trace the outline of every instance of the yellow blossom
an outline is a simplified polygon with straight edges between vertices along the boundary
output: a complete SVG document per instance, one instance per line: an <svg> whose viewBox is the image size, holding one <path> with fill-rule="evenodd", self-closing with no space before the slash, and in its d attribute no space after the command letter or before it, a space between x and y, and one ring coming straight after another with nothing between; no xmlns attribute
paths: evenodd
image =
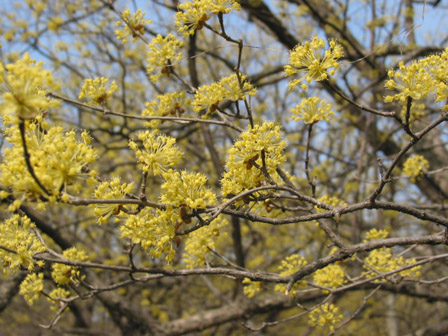
<svg viewBox="0 0 448 336"><path fill-rule="evenodd" d="M281 265L279 266L280 276L285 276L283 277L289 276L297 272L302 268L307 265L306 259L298 254L294 254L287 257L281 261ZM298 290L306 286L306 281L299 281L294 284L290 292L286 293L286 284L278 284L275 286L275 290L293 296L297 294Z"/></svg>
<svg viewBox="0 0 448 336"><path fill-rule="evenodd" d="M367 270L363 273L367 278L371 278L376 276L379 274L376 272L385 273L390 272L408 265L414 264L417 261L413 258L405 260L402 256L396 258L392 253L390 248L380 248L382 249L372 250L364 261L368 265L363 267ZM421 266L418 266L399 272L400 275L404 277L418 278L420 276L420 272ZM371 270L372 267L374 271Z"/></svg>
<svg viewBox="0 0 448 336"><path fill-rule="evenodd" d="M218 82L213 83L199 87L195 94L193 102L192 101L193 110L198 113L205 109L206 115L215 110L220 102L226 99L233 101L242 100L246 99L246 95L255 96L256 90L250 83L246 81L246 76L241 75L242 88L240 85L236 73L229 76L224 78L223 78Z"/></svg>
<svg viewBox="0 0 448 336"><path fill-rule="evenodd" d="M403 173L411 178L411 181L415 182L422 174L428 171L429 167L429 162L421 155L413 155L406 160L403 167Z"/></svg>
<svg viewBox="0 0 448 336"><path fill-rule="evenodd" d="M54 289L49 293L49 297L47 297L47 300L51 303L52 303L51 309L55 310L56 311L60 309L63 303L61 299L65 299L69 297L70 296L70 292L64 288L58 287Z"/></svg>
<svg viewBox="0 0 448 336"><path fill-rule="evenodd" d="M207 178L204 174L184 171L179 172L170 170L163 174L166 182L161 186L162 190L161 201L166 204L172 205L176 207L181 207L189 209L204 209L206 206L211 205L216 201L216 196L210 189L206 187Z"/></svg>
<svg viewBox="0 0 448 336"><path fill-rule="evenodd" d="M262 285L262 282L258 281L253 281L248 278L244 278L242 282L245 285L243 289L244 294L249 298L251 298L255 296L261 289Z"/></svg>
<svg viewBox="0 0 448 336"><path fill-rule="evenodd" d="M381 229L379 230L375 228L373 229L372 229L366 233L366 237L364 241L365 242L383 239L387 238L389 236L389 232L387 230Z"/></svg>
<svg viewBox="0 0 448 336"><path fill-rule="evenodd" d="M84 83L78 98L81 99L85 97L89 98L89 104L94 105L101 105L105 103L109 97L111 97L114 92L118 89L117 85L115 81L112 82L109 88L107 88L107 84L110 79L103 77L92 79L85 79Z"/></svg>
<svg viewBox="0 0 448 336"><path fill-rule="evenodd" d="M307 124L313 124L321 120L330 121L330 117L335 113L331 109L331 105L317 97L312 97L303 99L301 103L295 107L292 111L293 115L292 118L297 121L303 120Z"/></svg>
<svg viewBox="0 0 448 336"><path fill-rule="evenodd" d="M48 22L48 24L47 26L50 31L54 32L58 32L60 28L64 23L64 19L63 18L59 16L54 16L56 17L51 17Z"/></svg>
<svg viewBox="0 0 448 336"><path fill-rule="evenodd" d="M313 280L316 285L318 285L329 288L336 288L340 287L347 282L345 278L345 273L340 265L329 265L324 268L318 270L314 273Z"/></svg>
<svg viewBox="0 0 448 336"><path fill-rule="evenodd" d="M261 185L265 181L265 177L262 171L256 167L257 164L260 168L263 165L261 152L264 151L265 157L266 169L272 178L277 178L276 168L280 165L284 163L286 159L283 153L286 143L282 140L280 132L280 127L271 122L266 122L261 125L256 125L245 132L241 133L239 140L228 150L228 157L226 165L226 171L221 181L223 194L226 195L232 194L236 195L244 191Z"/></svg>
<svg viewBox="0 0 448 336"><path fill-rule="evenodd" d="M134 188L133 182L129 184L121 183L120 178L116 177L109 181L103 182L96 188L95 193L95 197L98 199L110 200L113 199L124 199L128 193L132 192ZM113 215L117 215L120 213L121 205L117 204L100 204L94 204L95 209L95 213L98 218L97 221L100 225L106 223L109 218Z"/></svg>
<svg viewBox="0 0 448 336"><path fill-rule="evenodd" d="M446 102L448 96L448 84L446 80L448 72L448 47L441 54L431 55L415 62L414 60L409 66L400 61L397 71L392 69L388 71L389 80L386 81L385 85L388 89L397 91L399 92L391 96L386 96L384 101L389 102L398 101L403 104L407 103L408 98L421 101L431 94L435 95L435 102ZM445 103L443 110L448 111L448 105Z"/></svg>
<svg viewBox="0 0 448 336"><path fill-rule="evenodd" d="M162 75L170 75L173 71L173 67L182 59L182 53L179 49L183 47L183 42L179 41L173 34L168 34L165 38L159 34L152 41L148 46L149 50L147 59L148 63L147 72L151 81L156 83Z"/></svg>
<svg viewBox="0 0 448 336"><path fill-rule="evenodd" d="M146 131L139 133L138 137L143 143L143 148L139 149L138 144L130 140L129 144L130 148L135 151L138 162L142 164L142 170L153 175L162 175L168 168L173 166L181 161L182 153L176 145L176 139L159 133L155 131Z"/></svg>
<svg viewBox="0 0 448 336"><path fill-rule="evenodd" d="M165 260L169 262L173 260L175 254L175 250L173 246L173 242L175 237L175 228L179 221L179 214L171 208L165 210L145 208L136 215L132 215L128 217L124 225L120 227L122 237L131 239L134 244L140 244L145 251L149 251L150 255L155 258L161 258L162 255L165 255Z"/></svg>
<svg viewBox="0 0 448 336"><path fill-rule="evenodd" d="M71 188L78 191L82 181L78 178L84 175L83 168L96 160L96 152L89 145L90 140L88 134L84 132L79 141L74 131L66 131L61 127L49 127L44 121L38 124L32 123L27 125L26 139L28 150L31 155L31 164L35 173L39 180L45 187L52 197L60 196L61 191ZM20 132L17 126L13 125L6 130L8 142L13 146L4 150L5 161L0 164L1 176L0 174L0 184L10 188L17 197L24 197L30 200L35 201L39 199L43 192L29 172L25 163L23 148Z"/></svg>
<svg viewBox="0 0 448 336"><path fill-rule="evenodd" d="M328 78L328 74L333 75L339 66L338 60L343 56L343 50L341 46L332 40L329 43L329 49L324 50L325 42L316 35L309 41L302 45L302 44L297 45L290 53L290 64L285 66L284 69L287 77L300 73L304 73L302 77L296 80L289 81L289 89L291 89L299 84L304 80L309 83L313 80L318 81L326 80ZM303 83L301 88L306 89L307 85Z"/></svg>
<svg viewBox="0 0 448 336"><path fill-rule="evenodd" d="M46 250L45 248L32 231L34 227L29 218L24 216L14 215L0 224L0 245L14 251L15 253L0 249L0 262L4 272L8 269L15 273L21 266L29 270L33 270L36 264L42 266L43 262L35 262L33 256L38 253L43 252Z"/></svg>
<svg viewBox="0 0 448 336"><path fill-rule="evenodd" d="M138 37L143 35L145 31L145 26L153 21L149 20L144 19L145 12L142 12L139 8L132 16L129 9L122 12L122 20L116 22L116 25L121 28L115 31L116 37L124 43L128 42L128 37L132 35L132 42L136 41Z"/></svg>
<svg viewBox="0 0 448 336"><path fill-rule="evenodd" d="M6 71L0 65L0 84L4 81L2 91L4 92L1 98L2 102L0 106L1 113L4 115L13 115L23 119L32 119L42 112L52 107L59 106L59 102L50 99L46 97L47 89L56 90L60 87L54 81L50 72L42 68L43 62L36 63L27 52L22 59L16 61L15 63L6 65Z"/></svg>
<svg viewBox="0 0 448 336"><path fill-rule="evenodd" d="M201 267L205 266L207 257L211 255L211 250L216 250L218 238L221 240L227 236L221 229L228 224L226 219L220 216L208 225L202 227L190 233L185 243L185 247L183 257L184 262L188 268Z"/></svg>
<svg viewBox="0 0 448 336"><path fill-rule="evenodd" d="M70 283L77 285L79 284L79 280L83 278L78 266L66 265L62 263L54 263L52 267L53 269L51 275L53 279L57 284L62 285L67 285ZM82 250L76 248L76 247L72 247L63 251L63 258L73 261L78 261L83 262L89 260L89 256Z"/></svg>
<svg viewBox="0 0 448 336"><path fill-rule="evenodd" d="M32 306L34 302L38 299L43 289L43 279L44 273L29 273L20 285L20 289L19 294L23 295L27 303Z"/></svg>
<svg viewBox="0 0 448 336"><path fill-rule="evenodd" d="M397 100L405 102L408 97L417 100L427 96L433 89L431 84L432 80L430 75L426 70L422 62L416 61L407 66L402 62L399 63L399 71L389 70L388 75L390 79L385 84L386 87L391 90L397 90L400 92L392 96L386 96L385 101L390 102Z"/></svg>
<svg viewBox="0 0 448 336"><path fill-rule="evenodd" d="M177 92L169 93L157 96L157 100L154 100L145 104L146 109L142 111L142 116L175 116L179 117L183 116L184 112L190 108L191 102L190 98L186 98L186 94L183 90L182 92ZM161 123L161 120L153 120L145 124L152 128L158 128Z"/></svg>
<svg viewBox="0 0 448 336"><path fill-rule="evenodd" d="M339 313L339 308L333 304L325 303L311 312L309 318L309 325L317 328L321 331L326 333L330 333L334 332L336 326L342 321L343 315Z"/></svg>
<svg viewBox="0 0 448 336"><path fill-rule="evenodd" d="M197 1L184 3L179 5L179 9L182 9L176 13L176 26L178 26L178 31L185 36L193 35L196 30L202 29L205 22L210 18L204 5L206 2L206 0L195 0Z"/></svg>
<svg viewBox="0 0 448 336"><path fill-rule="evenodd" d="M347 204L346 203L338 198L334 196L330 197L328 195L324 195L317 200L319 201L330 205L333 207L343 206ZM318 212L322 212L327 211L325 208L321 208L317 206L315 206L316 211Z"/></svg>
<svg viewBox="0 0 448 336"><path fill-rule="evenodd" d="M187 2L179 5L179 10L176 15L176 26L178 27L178 31L186 37L193 34L198 30L202 29L205 22L209 20L211 15L216 14L228 14L232 9L239 11L241 7L237 1L233 0L194 0L191 2Z"/></svg>
<svg viewBox="0 0 448 336"><path fill-rule="evenodd" d="M414 258L405 260L402 256L396 257L393 255L391 249L383 247L382 248L371 251L364 261L366 265L363 266L367 271L363 273L367 278L371 278L377 276L377 272L384 273L389 272L414 263L417 261ZM387 230L383 230L371 229L366 235L364 242L372 241L380 239L384 239L388 237L389 233ZM421 266L417 266L410 269L405 270L399 273L402 277L409 277L416 278L420 276L420 272ZM373 267L374 271L371 270Z"/></svg>

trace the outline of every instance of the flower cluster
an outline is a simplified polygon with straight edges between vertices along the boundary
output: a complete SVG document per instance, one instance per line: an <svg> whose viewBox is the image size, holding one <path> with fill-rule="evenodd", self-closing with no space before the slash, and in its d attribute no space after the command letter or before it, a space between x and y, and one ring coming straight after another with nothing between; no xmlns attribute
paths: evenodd
<svg viewBox="0 0 448 336"><path fill-rule="evenodd" d="M233 101L242 100L246 99L246 95L255 96L257 90L250 83L246 81L246 76L240 75L241 85L236 74L233 74L227 77L223 78L218 82L215 82L209 85L206 85L199 87L195 94L193 102L192 101L193 110L198 113L205 109L207 114L216 110L217 107L220 102L226 99Z"/></svg>
<svg viewBox="0 0 448 336"><path fill-rule="evenodd" d="M180 33L187 37L194 34L196 30L201 30L203 27L205 22L209 20L211 14L228 14L232 9L239 11L241 7L237 1L233 0L194 0L191 2L187 2L179 5L180 11L177 12L176 17L176 24Z"/></svg>
<svg viewBox="0 0 448 336"><path fill-rule="evenodd" d="M169 206L165 209L159 209L155 210L146 208L136 215L129 216L124 224L121 228L122 237L127 237L131 239L133 243L141 245L143 249L149 251L152 257L159 258L164 254L167 261L171 261L174 257L175 251L173 245L176 237L176 229L183 223L190 223L191 219L189 215L193 209L203 209L208 205L213 204L216 200L216 196L210 189L205 186L207 179L205 176L199 173L192 173L185 171L178 172L170 169L162 175L166 181L161 185L162 192L160 198L161 201ZM216 220L209 225L198 232L191 235L198 239L187 243L186 253L190 255L185 257L191 265L201 261L202 256L198 256L199 251L192 252L191 247L197 247L198 240L202 241L205 236L212 245L212 237L219 233L219 228L225 224Z"/></svg>
<svg viewBox="0 0 448 336"><path fill-rule="evenodd" d="M329 121L331 116L335 113L331 111L332 105L328 104L323 100L317 97L311 97L306 99L303 99L301 103L297 105L292 111L293 115L292 118L297 121L304 120L305 124L313 124L317 122L322 120Z"/></svg>
<svg viewBox="0 0 448 336"><path fill-rule="evenodd" d="M62 17L58 16L54 16L56 17L51 17L48 22L47 27L50 31L54 32L58 32L60 29L62 25L64 25L65 20Z"/></svg>
<svg viewBox="0 0 448 336"><path fill-rule="evenodd" d="M375 271L382 273L390 272L408 265L414 264L416 261L414 258L405 260L402 256L396 258L392 253L390 248L382 248L380 249L371 251L368 256L364 261L368 266L363 266L368 271L364 273L367 278L371 278L379 275L375 272L370 272L372 267ZM399 276L406 277L417 278L421 275L420 272L421 266L418 266L399 272Z"/></svg>
<svg viewBox="0 0 448 336"><path fill-rule="evenodd" d="M130 10L125 10L122 14L122 20L117 21L116 25L121 28L115 31L116 37L124 43L128 41L129 36L132 36L132 42L135 42L138 37L143 35L145 30L144 29L145 25L149 24L153 21L144 19L145 12L142 12L139 8L132 16Z"/></svg>
<svg viewBox="0 0 448 336"><path fill-rule="evenodd" d="M342 206L346 205L346 203L335 196L329 197L328 195L324 195L318 199L318 201L323 203L328 204L334 207ZM323 212L328 210L322 207L316 206L315 207L316 211L319 212Z"/></svg>
<svg viewBox="0 0 448 336"><path fill-rule="evenodd" d="M435 95L435 102L445 102L448 97L448 84L446 79L448 74L448 47L440 55L432 55L420 60L415 61L408 65L406 65L402 62L399 63L398 70L394 71L392 69L388 71L389 80L384 85L389 89L399 91L394 95L385 97L386 102L398 101L402 103L406 103L407 99L411 98L414 100L421 100L427 97L431 93ZM443 109L446 111L448 110L446 103Z"/></svg>
<svg viewBox="0 0 448 336"><path fill-rule="evenodd" d="M96 152L89 146L90 138L85 131L81 136L81 141L78 141L76 133L72 131L64 131L63 127L49 126L44 122L38 125L34 123L28 124L29 131L26 135L26 139L28 150L31 155L31 164L35 173L39 180L50 194L50 200L53 200L69 187L78 191L82 188L82 183L76 179L83 173L83 168L96 160ZM13 146L4 150L4 161L0 166L0 183L4 186L10 188L15 195L34 201L38 200L43 192L29 172L25 163L23 148L20 132L17 126L12 126L4 132L8 135L7 140Z"/></svg>
<svg viewBox="0 0 448 336"><path fill-rule="evenodd" d="M123 183L122 185L120 178L116 177L109 181L103 182L96 187L95 193L95 197L98 199L112 200L115 199L124 199L128 193L132 192L134 188L133 182L129 184ZM95 214L98 218L97 221L100 225L106 223L110 216L119 214L121 209L121 204L100 204L94 204L95 208Z"/></svg>
<svg viewBox="0 0 448 336"><path fill-rule="evenodd" d="M379 230L375 228L367 232L365 238L364 242L372 241L377 240L384 239L388 237L389 236L389 232L387 230L381 229Z"/></svg>
<svg viewBox="0 0 448 336"><path fill-rule="evenodd" d="M298 79L290 81L289 86L290 90L305 80L306 82L311 83L312 80L319 81L325 80L328 78L328 74L333 75L339 66L338 60L343 56L343 48L333 40L329 41L329 49L324 50L325 45L325 41L316 36L314 36L311 40L302 45L300 44L295 47L290 53L290 64L285 66L284 69L287 77L300 73L304 73L302 77ZM307 88L307 84L303 83L301 86L303 90Z"/></svg>
<svg viewBox="0 0 448 336"><path fill-rule="evenodd" d="M206 263L206 258L211 255L211 250L215 250L217 246L218 240L225 238L226 234L221 232L223 227L227 225L227 222L225 218L220 216L209 224L198 229L189 234L187 239L185 242L185 248L183 256L183 260L188 268L203 267Z"/></svg>
<svg viewBox="0 0 448 336"><path fill-rule="evenodd" d="M405 260L402 256L398 257L394 256L390 248L382 248L371 251L364 261L366 265L363 267L368 271L363 273L367 278L371 278L377 276L377 272L384 273L396 270L405 266L413 264L417 261L414 258ZM385 230L379 230L373 229L367 233L365 242L377 239L386 239L389 233ZM412 268L399 272L400 276L406 277L419 278L421 266L417 266ZM373 269L376 272L372 272L372 267Z"/></svg>
<svg viewBox="0 0 448 336"><path fill-rule="evenodd" d="M240 138L228 151L228 157L226 165L226 171L221 181L223 194L228 195L232 194L236 195L244 191L261 185L265 181L265 177L262 171L255 166L261 167L263 165L262 160L262 151L264 152L265 158L266 170L273 179L277 176L276 167L282 164L286 161L283 151L286 144L282 139L280 133L280 127L271 122L266 122L261 125L256 125L245 132L241 133Z"/></svg>
<svg viewBox="0 0 448 336"><path fill-rule="evenodd" d="M285 277L293 274L297 272L302 268L307 265L306 259L297 254L293 254L285 258L281 263L279 267L280 275ZM293 296L297 294L298 289L302 288L306 286L306 281L300 281L295 283L289 293L286 292L286 284L278 284L275 286L275 290Z"/></svg>
<svg viewBox="0 0 448 336"><path fill-rule="evenodd" d="M89 100L88 104L97 105L101 105L105 103L109 97L111 97L114 92L118 89L117 85L115 81L112 82L109 88L107 88L107 84L110 79L103 77L92 79L85 79L84 83L78 98L81 99L86 96Z"/></svg>
<svg viewBox="0 0 448 336"><path fill-rule="evenodd" d="M15 273L21 266L29 270L34 270L35 265L42 266L44 262L35 262L33 256L38 253L43 252L46 250L45 248L32 231L34 227L29 218L24 216L14 215L0 224L0 245L15 252L15 254L0 248L0 262L4 272L8 269Z"/></svg>
<svg viewBox="0 0 448 336"><path fill-rule="evenodd" d="M339 313L339 308L333 304L325 303L311 312L309 318L309 322L310 326L317 327L321 331L326 333L330 333L334 332L336 326L342 321L343 315Z"/></svg>
<svg viewBox="0 0 448 336"><path fill-rule="evenodd" d="M243 289L244 294L249 298L251 298L255 296L261 289L262 285L262 282L260 281L253 281L248 278L244 278L242 282L245 285Z"/></svg>
<svg viewBox="0 0 448 336"><path fill-rule="evenodd" d="M67 285L70 283L77 285L79 284L79 280L83 278L78 266L66 265L62 263L56 263L52 265L53 270L51 275L56 284L63 285ZM89 260L89 256L82 250L76 248L76 247L72 247L63 251L62 256L66 259L73 261L78 261L83 262Z"/></svg>
<svg viewBox="0 0 448 336"><path fill-rule="evenodd" d="M38 299L43 289L43 279L44 273L29 273L26 277L22 282L20 286L19 294L23 295L27 303L32 306L34 302Z"/></svg>
<svg viewBox="0 0 448 336"><path fill-rule="evenodd" d="M186 110L190 109L191 101L189 98L186 98L186 94L183 90L182 92L177 92L169 93L157 96L157 101L155 100L146 103L145 106L146 107L142 112L142 116L175 116L180 117ZM149 122L146 125L152 128L158 128L161 122L160 120L153 120Z"/></svg>
<svg viewBox="0 0 448 336"><path fill-rule="evenodd" d="M171 137L160 134L155 131L147 131L139 133L138 137L143 143L143 148L139 149L138 144L130 140L129 144L130 148L135 151L138 162L142 164L142 170L153 175L161 175L169 168L180 162L182 155L182 153L176 145L176 139Z"/></svg>
<svg viewBox="0 0 448 336"><path fill-rule="evenodd" d="M185 171L177 172L179 171L168 170L163 176L165 179L165 183L161 186L162 190L161 201L166 204L172 205L172 206L185 208L186 212L190 209L205 209L207 205L212 205L216 200L216 196L210 189L206 187L207 177L200 173L194 173Z"/></svg>
<svg viewBox="0 0 448 336"><path fill-rule="evenodd" d="M61 299L65 299L69 297L70 296L70 292L64 288L58 287L54 289L49 293L49 297L47 297L47 300L52 304L51 309L55 310L56 311L60 309L62 304L62 303Z"/></svg>
<svg viewBox="0 0 448 336"><path fill-rule="evenodd" d="M22 59L18 60L13 64L6 65L6 71L0 64L0 84L4 84L1 90L3 93L1 97L2 102L0 106L1 113L4 115L12 115L24 119L33 119L42 112L52 107L59 106L59 102L46 98L47 90L57 90L59 87L53 79L50 71L43 69L43 62L36 63L27 52Z"/></svg>
<svg viewBox="0 0 448 336"><path fill-rule="evenodd" d="M316 285L318 285L329 288L337 288L342 286L346 282L345 275L344 271L340 265L329 265L326 267L318 270L314 273L313 280Z"/></svg>
<svg viewBox="0 0 448 336"><path fill-rule="evenodd" d="M122 237L131 239L134 244L140 244L143 249L150 252L150 255L155 258L160 258L164 253L166 262L169 262L173 260L175 254L175 250L173 246L173 240L175 237L175 229L179 219L179 215L174 209L170 208L164 210L144 208L141 212L136 215L132 215L128 217L124 225L120 227Z"/></svg>
<svg viewBox="0 0 448 336"><path fill-rule="evenodd" d="M415 182L422 174L428 171L429 167L429 162L421 155L412 155L414 156L408 158L405 162L403 168L403 173L411 178L411 181Z"/></svg>
<svg viewBox="0 0 448 336"><path fill-rule="evenodd" d="M182 52L178 50L183 47L183 42L179 41L173 34L168 34L165 38L159 34L152 41L148 46L149 48L147 60L148 62L147 72L151 81L156 83L162 75L170 75L173 71L173 67L182 59Z"/></svg>

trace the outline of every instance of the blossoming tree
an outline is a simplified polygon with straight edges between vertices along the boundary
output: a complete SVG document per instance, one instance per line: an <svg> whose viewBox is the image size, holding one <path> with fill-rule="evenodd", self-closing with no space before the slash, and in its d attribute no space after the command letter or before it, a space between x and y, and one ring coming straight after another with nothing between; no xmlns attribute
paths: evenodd
<svg viewBox="0 0 448 336"><path fill-rule="evenodd" d="M0 103L2 140L0 168L1 221L0 226L0 328L12 335L181 335L185 334L226 335L268 334L283 335L337 334L344 335L439 335L447 333L447 261L448 135L448 53L446 32L430 26L433 35L426 40L428 15L441 19L447 14L440 1L398 1L243 0L141 1L111 0L28 0L3 6L1 25Z"/></svg>

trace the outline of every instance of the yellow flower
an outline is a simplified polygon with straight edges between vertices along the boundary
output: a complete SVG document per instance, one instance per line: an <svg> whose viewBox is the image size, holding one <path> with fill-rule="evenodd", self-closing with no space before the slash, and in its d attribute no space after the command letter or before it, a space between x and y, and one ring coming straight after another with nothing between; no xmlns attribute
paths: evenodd
<svg viewBox="0 0 448 336"><path fill-rule="evenodd" d="M390 248L380 248L382 249L372 250L364 261L366 265L362 266L367 270L363 274L368 278L372 278L377 276L378 274L370 269L368 266L372 267L376 271L382 273L386 273L398 269L407 265L413 264L417 261L413 258L405 260L402 256L398 257L394 256ZM399 272L400 275L404 277L418 278L420 276L420 272L421 266L418 266ZM379 282L378 280L375 282Z"/></svg>
<svg viewBox="0 0 448 336"><path fill-rule="evenodd" d="M69 265L54 263L52 267L53 269L51 275L53 279L57 284L62 285L67 285L70 283L77 285L79 284L79 279L83 278L79 270L79 267ZM82 250L77 249L75 246L71 248L67 249L63 252L63 257L72 261L79 261L83 262L89 260L89 256Z"/></svg>
<svg viewBox="0 0 448 336"><path fill-rule="evenodd" d="M369 265L378 272L384 273L389 272L414 263L417 261L414 258L405 260L402 256L398 257L394 256L390 248L380 248L382 249L372 250L364 261L367 264L363 266L367 271L363 273L368 279L379 275L368 267ZM388 237L389 233L387 230L383 230L371 229L366 235L364 242L372 241L380 239L384 239ZM417 266L399 273L402 277L409 277L416 278L420 276L420 272L421 266Z"/></svg>
<svg viewBox="0 0 448 336"><path fill-rule="evenodd" d="M143 143L143 148L139 149L138 144L130 140L129 147L135 151L138 162L142 164L142 170L153 175L162 175L168 168L173 166L181 161L182 153L176 145L176 139L171 137L160 134L155 131L147 131L139 133L138 137Z"/></svg>
<svg viewBox="0 0 448 336"><path fill-rule="evenodd" d="M49 108L59 106L59 102L46 98L47 89L57 90L59 87L54 81L52 77L51 72L42 68L43 64L41 61L37 63L26 53L21 60L17 60L14 64L10 64L6 65L7 72L6 73L1 65L0 70L0 83L4 80L3 94L1 98L3 102L0 106L2 115L13 115L23 119L32 119L39 115L42 111L48 110Z"/></svg>
<svg viewBox="0 0 448 336"><path fill-rule="evenodd" d="M20 285L20 289L19 294L23 295L27 303L32 306L34 302L38 299L43 289L43 279L44 273L29 273Z"/></svg>
<svg viewBox="0 0 448 336"><path fill-rule="evenodd" d="M190 108L191 102L190 98L186 98L186 94L183 90L182 92L177 92L169 93L157 96L158 101L154 100L145 104L146 109L142 111L142 116L176 116L180 117L183 116L184 112ZM153 120L145 124L152 128L158 128L161 123L161 120Z"/></svg>
<svg viewBox="0 0 448 336"><path fill-rule="evenodd" d="M373 229L372 229L366 233L366 237L364 241L365 242L383 239L387 238L389 236L389 232L388 231L383 229L379 230L375 228Z"/></svg>
<svg viewBox="0 0 448 336"><path fill-rule="evenodd" d="M292 118L297 121L303 120L307 124L312 124L322 120L329 121L331 116L335 113L331 109L331 104L326 104L325 100L321 100L320 98L316 97L311 97L306 99L303 99L301 103L295 107L292 111L293 115Z"/></svg>
<svg viewBox="0 0 448 336"><path fill-rule="evenodd" d="M223 78L218 82L213 83L199 87L195 94L193 102L192 101L193 110L198 113L205 109L207 116L207 114L214 111L220 102L226 99L233 101L242 100L246 99L246 95L255 96L256 90L250 83L246 81L246 76L241 75L241 80L242 86L241 88L236 73L229 76L224 78Z"/></svg>
<svg viewBox="0 0 448 336"><path fill-rule="evenodd" d="M49 293L49 297L47 297L47 300L52 304L51 309L56 310L56 311L60 309L63 303L62 303L61 299L65 299L69 297L71 293L67 290L63 288L59 287L57 287Z"/></svg>
<svg viewBox="0 0 448 336"><path fill-rule="evenodd" d="M121 183L120 178L117 177L107 182L103 182L96 188L95 193L95 197L98 199L124 199L128 193L132 192L134 188L133 182L129 184ZM117 204L94 204L95 209L95 213L98 217L97 221L100 225L106 223L110 216L114 215L118 215L120 212L121 205Z"/></svg>
<svg viewBox="0 0 448 336"><path fill-rule="evenodd" d="M329 195L324 195L317 200L320 201L320 202L328 204L334 207L342 206L346 205L346 203L338 198L334 196L332 197L327 196ZM315 206L316 211L319 212L323 212L327 211L326 209Z"/></svg>
<svg viewBox="0 0 448 336"><path fill-rule="evenodd" d="M15 215L0 224L0 245L15 251L17 253L12 253L0 248L0 264L5 272L6 271L6 267L13 272L15 272L21 267L27 268L29 270L33 270L36 264L42 266L43 262L35 262L33 256L38 253L46 250L45 248L32 231L35 225L31 223L30 219L24 216Z"/></svg>
<svg viewBox="0 0 448 336"><path fill-rule="evenodd" d="M32 123L27 125L28 130L26 137L29 152L31 156L31 161L35 174L52 196L56 197L60 195L61 191L70 188L78 191L81 186L80 176L84 175L83 168L96 160L96 151L89 145L90 137L84 132L79 141L74 131L66 131L61 127L49 127L44 121L38 124ZM25 164L22 141L18 127L13 125L6 130L7 140L13 146L4 150L5 161L0 164L1 175L0 184L9 187L17 197L24 197L32 201L38 200L43 192L32 177Z"/></svg>
<svg viewBox="0 0 448 336"><path fill-rule="evenodd" d="M173 246L173 241L175 237L175 228L179 220L179 215L171 208L164 210L145 208L136 215L132 215L128 217L124 225L120 227L122 237L131 239L134 244L140 244L143 249L150 252L150 255L155 258L160 258L164 253L165 257L165 260L169 262L173 260L175 254L175 250Z"/></svg>
<svg viewBox="0 0 448 336"><path fill-rule="evenodd" d="M306 259L297 254L293 254L285 258L281 263L279 267L280 275L283 276L288 276L293 274L297 272L302 268L307 265ZM293 296L297 294L298 289L302 288L306 286L306 281L299 281L294 284L289 294L289 295ZM278 291L286 294L286 284L277 284L275 287L275 291Z"/></svg>
<svg viewBox="0 0 448 336"><path fill-rule="evenodd" d="M422 62L416 61L407 66L402 62L399 63L399 71L388 70L388 75L390 79L384 84L389 90L397 90L400 92L392 96L387 96L385 99L386 102L390 102L398 100L404 103L408 97L417 100L426 96L433 90L432 83L431 85L432 79L430 75L426 70Z"/></svg>
<svg viewBox="0 0 448 336"><path fill-rule="evenodd" d="M129 36L132 36L132 42L136 41L138 37L143 35L145 31L145 26L153 21L149 20L144 19L145 12L143 12L139 9L131 16L130 9L123 11L122 20L116 22L116 25L121 28L115 31L116 37L124 43L126 43Z"/></svg>
<svg viewBox="0 0 448 336"><path fill-rule="evenodd" d="M336 288L340 287L347 282L345 278L345 273L340 265L329 265L326 267L318 270L314 273L313 280L315 284L325 287L330 288Z"/></svg>
<svg viewBox="0 0 448 336"><path fill-rule="evenodd" d="M48 22L48 24L47 26L50 31L54 32L58 32L60 28L64 23L64 19L62 17L58 16L54 17L51 17Z"/></svg>
<svg viewBox="0 0 448 336"><path fill-rule="evenodd" d="M261 289L262 285L262 282L258 281L253 281L248 278L244 278L242 282L245 285L243 289L244 294L249 298L251 298L255 296Z"/></svg>
<svg viewBox="0 0 448 336"><path fill-rule="evenodd" d="M285 162L286 158L283 154L283 150L287 144L282 140L280 133L280 127L271 122L266 122L261 125L256 125L245 132L241 133L239 140L228 150L228 158L226 164L226 171L221 181L223 194L226 195L232 194L236 195L244 191L261 185L265 181L265 177L261 171L255 167L255 165L262 166L262 161L261 152L264 151L265 157L266 169L273 179L277 178L276 168Z"/></svg>
<svg viewBox="0 0 448 336"><path fill-rule="evenodd" d="M200 173L195 173L184 171L179 172L170 170L163 174L166 182L161 186L162 190L161 201L166 204L172 205L176 207L182 207L190 209L204 209L208 205L212 205L216 200L216 196L210 189L206 187L207 177Z"/></svg>
<svg viewBox="0 0 448 336"><path fill-rule="evenodd" d="M152 82L156 83L163 74L169 76L173 71L173 67L182 59L182 53L179 49L183 47L183 42L179 41L173 34L169 34L164 38L159 33L148 46L149 48L147 60L148 62L147 72L150 76L149 77ZM154 72L158 72L157 74L153 74Z"/></svg>
<svg viewBox="0 0 448 336"><path fill-rule="evenodd" d="M297 45L290 53L290 64L285 66L284 69L287 77L300 73L304 73L300 79L290 81L289 86L290 90L304 80L309 83L313 80L317 81L321 81L328 78L328 74L333 75L339 66L338 61L343 55L343 50L341 46L332 40L329 43L329 49L324 50L325 42L316 35L309 41L302 45ZM307 88L307 84L302 84L303 89Z"/></svg>
<svg viewBox="0 0 448 336"><path fill-rule="evenodd" d="M205 266L207 257L211 255L211 250L215 250L217 246L218 240L221 240L226 237L226 233L222 233L221 229L228 224L226 219L220 216L208 225L200 228L190 233L186 239L183 257L185 263L188 268L201 267Z"/></svg>
<svg viewBox="0 0 448 336"><path fill-rule="evenodd" d="M232 0L212 0L211 2L212 4L211 11L213 14L217 14L221 13L224 14L228 14L231 10L235 10L240 11L241 7L238 1Z"/></svg>
<svg viewBox="0 0 448 336"><path fill-rule="evenodd" d="M81 99L86 96L90 101L88 103L92 105L101 105L105 103L109 97L111 97L114 92L118 89L117 85L115 81L112 82L109 88L106 87L110 79L103 77L99 77L101 78L89 79L85 80L82 88L78 98Z"/></svg>
<svg viewBox="0 0 448 336"><path fill-rule="evenodd" d="M192 2L188 2L178 5L179 10L176 14L176 25L180 33L187 37L195 33L195 31L200 30L203 28L205 22L210 19L210 15L217 14L228 14L232 9L239 11L241 8L238 2L234 0L193 0Z"/></svg>
<svg viewBox="0 0 448 336"><path fill-rule="evenodd" d="M176 26L178 26L178 31L186 37L195 33L196 30L202 29L203 23L207 21L210 17L207 13L206 3L210 1L206 0L196 0L193 2L189 2L179 5L180 10L176 14Z"/></svg>
<svg viewBox="0 0 448 336"><path fill-rule="evenodd" d="M343 315L339 313L339 308L333 304L325 303L311 312L309 318L309 322L310 326L317 327L321 331L326 333L330 333L334 332L336 326L342 321Z"/></svg>
<svg viewBox="0 0 448 336"><path fill-rule="evenodd" d="M429 162L421 155L412 155L414 156L410 157L405 161L403 169L403 173L411 178L411 181L415 182L422 174L428 171L429 167Z"/></svg>

